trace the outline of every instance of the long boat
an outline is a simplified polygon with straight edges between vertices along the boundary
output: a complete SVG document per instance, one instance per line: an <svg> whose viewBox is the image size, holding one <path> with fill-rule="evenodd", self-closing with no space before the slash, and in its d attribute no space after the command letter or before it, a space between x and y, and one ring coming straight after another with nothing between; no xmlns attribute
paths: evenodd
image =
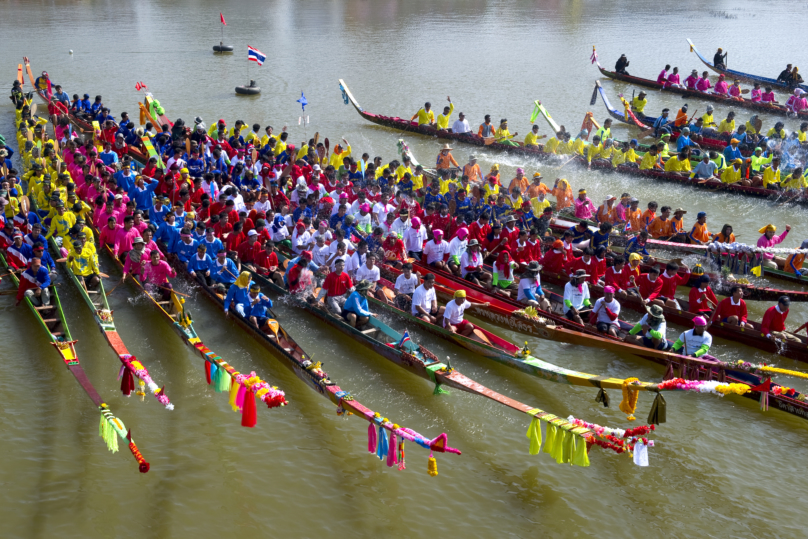
<svg viewBox="0 0 808 539"><path fill-rule="evenodd" d="M748 398L765 400L785 412L808 420L808 395L786 387L765 380L766 375L760 372L748 372L723 362L693 358L634 345L616 338L599 334L594 328L580 325L570 321L559 313L534 310L532 314L522 305L510 298L499 295L492 295L484 289L441 270L426 267L416 263L412 269L421 276L432 272L436 277L436 293L442 301L452 300L455 289L465 289L471 302L490 303L490 307L482 308L472 307L467 312L471 315L506 329L519 331L544 339L602 349L623 355L627 354L665 366L667 375L673 372L689 372L692 365L698 372L697 376L749 385L753 390L743 395ZM398 271L388 266L382 266L382 272L385 278L394 280ZM622 329L627 330L632 326L623 323ZM555 301L561 301L556 293ZM535 323L522 322L530 320Z"/></svg>
<svg viewBox="0 0 808 539"><path fill-rule="evenodd" d="M109 307L103 283L103 279L99 279L99 284L95 290L90 290L85 287L84 282L73 273L66 262L61 262L60 264L78 291L84 302L92 313L95 322L108 344L117 355L122 365L121 375L122 379L121 390L126 395L131 394L131 388L127 384L130 375L136 376L141 382L147 386L158 402L169 410L173 410L174 406L166 394L164 389L154 382L144 364L130 353L117 331L114 321L113 312ZM61 258L60 248L52 236L49 240L49 245L52 256L56 260ZM36 208L32 201L32 208Z"/></svg>
<svg viewBox="0 0 808 539"><path fill-rule="evenodd" d="M719 274L714 274L714 291L718 294L728 295L731 286L736 285L741 286L744 290L744 296L745 300L778 301L783 295L787 295L797 302L808 302L808 291L782 289L765 286L759 286L751 283L728 280L723 278ZM706 257L710 256L707 246L673 242L665 242L649 239L646 248L655 249L674 250L699 255ZM557 236L583 220L579 219L568 221L564 218L555 218L550 228ZM685 286L695 286L700 276L692 272L689 281ZM642 264L642 270L646 272L650 269L651 264ZM624 242L625 236L614 236L623 240L623 242L615 242L616 246ZM662 267L667 262L657 261L655 265ZM765 270L782 274L786 272L776 270ZM680 268L679 273L685 274L684 268ZM807 279L796 282L808 282Z"/></svg>
<svg viewBox="0 0 808 539"><path fill-rule="evenodd" d="M599 92L610 116L620 122L647 130L651 129L658 117L648 116L642 113L632 111L625 105L624 112L620 112L612 106L604 90L599 81L595 81L595 86L590 104L594 106ZM700 136L697 141L703 149L714 150L720 153L728 146L729 140L716 139ZM680 132L679 128L673 127L671 134L671 140L674 141L678 139ZM741 150L741 153L746 156L752 155L752 150ZM626 100L624 105L629 104Z"/></svg>
<svg viewBox="0 0 808 539"><path fill-rule="evenodd" d="M317 305L295 298L294 303L322 321L339 330L370 350L406 370L434 384L436 394L440 391L441 385L488 398L509 408L554 425L563 430L569 430L590 442L597 436L592 430L574 431L576 426L563 419L500 394L467 377L449 365L439 361L437 357L423 346L416 344L391 328L376 317L371 317L368 322L368 329L362 330L352 327L342 319L331 314L321 304ZM555 382L596 387L623 388L614 384L623 380L594 376L585 382L576 372L558 368L555 372L545 371L547 378ZM281 295L289 295L288 290L279 286L261 274L250 271L255 281ZM630 387L639 390L659 390L654 384L637 384ZM279 253L279 263L284 264L287 259ZM569 377L565 376L566 372L570 373Z"/></svg>
<svg viewBox="0 0 808 539"><path fill-rule="evenodd" d="M374 440L381 440L381 429L404 440L410 441L433 452L460 454L460 450L448 446L447 434L443 433L431 440L411 429L402 427L363 405L346 390L340 388L322 368L321 362L315 362L275 319L269 323L270 331L263 331L232 309L229 312L230 318L251 335L307 385L336 405L338 415L348 412L370 423L369 434L374 426L379 429L379 436L373 435ZM174 266L183 278L197 286L200 291L219 308L224 308L224 297L202 282L191 276L180 263L175 260ZM374 441L373 452L380 448ZM392 466L390 458L387 466Z"/></svg>
<svg viewBox="0 0 808 539"><path fill-rule="evenodd" d="M609 163L604 163L597 160L592 162L592 169L597 169L605 172L612 171L660 180L671 181L694 187L713 190L723 190L731 192L760 198L779 199L783 197L784 191L741 185L737 183L733 184L726 184L717 179L711 180L693 180L689 176L656 169L639 170L639 168L622 165L614 167ZM626 119L626 115L613 107L609 101L602 87L596 82L595 92L600 94L610 116L622 122L632 125L636 125L642 128L648 128L641 119L629 110L629 119ZM802 193L798 196L788 201L796 203L808 203L808 193ZM642 117L653 122L654 118ZM675 131L671 138L675 138ZM636 122L631 118L637 118ZM706 147L703 143L701 147Z"/></svg>
<svg viewBox="0 0 808 539"><path fill-rule="evenodd" d="M808 363L808 339L797 335L799 342L778 343L770 340L762 333L760 321L748 321L746 328L718 321L709 326L710 333L715 336L720 337L768 352ZM680 310L663 305L663 310L667 321L688 327L692 327L692 320L700 314L689 311L690 306L688 300L678 299ZM619 301L621 307L630 309L642 314L647 313L645 304L636 296L630 296ZM568 275L551 273L542 269L541 274L543 282L564 286L569 280ZM603 286L590 284L589 288L592 298L599 298L603 296Z"/></svg>
<svg viewBox="0 0 808 539"><path fill-rule="evenodd" d="M131 431L127 429L122 421L114 415L107 404L89 380L80 363L75 347L77 341L72 338L64 313L56 285L50 285L50 305L35 306L27 296L23 300L37 321L39 326L47 333L48 339L70 372L100 412L100 433L110 451L118 452L118 440L116 435L123 440L138 463L140 473L148 473L150 465L141 454L131 435ZM12 283L19 288L19 280L16 274L7 263L4 254L0 252L0 268L6 271Z"/></svg>
<svg viewBox="0 0 808 539"><path fill-rule="evenodd" d="M656 81L610 71L604 68L597 62L598 68L603 75L612 79L669 93L681 95L685 97L722 103L731 107L741 107L755 110L766 113L784 116L788 115L788 109L782 105L751 101L742 97L737 98L680 87L667 86ZM800 111L799 117L808 119L808 111Z"/></svg>
<svg viewBox="0 0 808 539"><path fill-rule="evenodd" d="M764 85L786 89L800 88L808 92L808 85L802 84L796 86L783 83L775 79L749 74L743 72L717 67L700 53L692 41L688 37L687 41L690 46L690 50L695 53L702 62L709 68L717 73L726 75L726 76L748 82L758 82Z"/></svg>
<svg viewBox="0 0 808 539"><path fill-rule="evenodd" d="M207 384L212 386L217 393L230 391L232 379L237 384L255 393L256 397L270 409L287 405L284 392L264 381L254 373L245 376L207 347L199 337L195 329L191 315L185 308L185 301L173 289L169 290L171 298L167 301L155 298L133 274L126 278L143 294L158 311L163 319L170 324L180 338L200 355L205 362L205 373ZM123 264L114 255L107 244L100 247L113 261L118 269L123 273ZM241 424L248 427L247 420L243 418Z"/></svg>

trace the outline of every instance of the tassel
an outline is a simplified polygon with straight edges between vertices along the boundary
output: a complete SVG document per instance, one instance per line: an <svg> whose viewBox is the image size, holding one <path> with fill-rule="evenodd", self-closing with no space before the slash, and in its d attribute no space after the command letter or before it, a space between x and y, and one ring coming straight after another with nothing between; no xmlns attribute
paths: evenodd
<svg viewBox="0 0 808 539"><path fill-rule="evenodd" d="M210 386L212 382L211 377L210 363L207 361L204 362L204 367L206 382Z"/></svg>
<svg viewBox="0 0 808 539"><path fill-rule="evenodd" d="M243 405L242 420L241 424L245 427L254 427L257 422L257 418L255 396L252 388L245 390Z"/></svg>
<svg viewBox="0 0 808 539"><path fill-rule="evenodd" d="M440 384L436 383L433 393L433 395L436 395L449 394L451 393L447 390L443 389Z"/></svg>
<svg viewBox="0 0 808 539"><path fill-rule="evenodd" d="M119 451L117 434L114 428L106 418L102 414L99 427L99 434L107 445L108 450L114 453Z"/></svg>
<svg viewBox="0 0 808 539"><path fill-rule="evenodd" d="M406 468L405 463L404 438L399 443L399 459L398 457L399 462L398 471L402 471Z"/></svg>
<svg viewBox="0 0 808 539"><path fill-rule="evenodd" d="M376 452L377 457L381 460L385 459L389 447L389 443L387 433L383 427L379 426L378 442Z"/></svg>
<svg viewBox="0 0 808 539"><path fill-rule="evenodd" d="M121 390L124 396L130 397L132 392L135 388L134 377L131 370L125 367L121 379Z"/></svg>
<svg viewBox="0 0 808 539"><path fill-rule="evenodd" d="M217 384L215 388L215 392L224 392L228 391L231 385L231 378L229 374L224 368L220 367L217 371Z"/></svg>
<svg viewBox="0 0 808 539"><path fill-rule="evenodd" d="M681 358L678 367L678 378L686 379L687 377L687 367L685 364L685 360Z"/></svg>
<svg viewBox="0 0 808 539"><path fill-rule="evenodd" d="M369 423L368 430L368 453L376 453L376 444L377 442L376 431L373 423Z"/></svg>
<svg viewBox="0 0 808 539"><path fill-rule="evenodd" d="M236 405L238 410L243 410L245 393L246 393L246 387L244 386L240 386L237 394L236 401Z"/></svg>
<svg viewBox="0 0 808 539"><path fill-rule="evenodd" d="M760 408L763 412L768 411L768 392L761 392L760 401Z"/></svg>
<svg viewBox="0 0 808 539"><path fill-rule="evenodd" d="M668 380L673 379L674 375L673 374L673 366L672 362L668 361L667 364L666 370L663 377L663 380Z"/></svg>
<svg viewBox="0 0 808 539"><path fill-rule="evenodd" d="M553 446L550 453L551 457L555 459L557 463L562 463L564 454L564 444L566 431L557 427L555 436Z"/></svg>
<svg viewBox="0 0 808 539"><path fill-rule="evenodd" d="M215 391L217 387L220 382L220 370L215 364L211 363L210 368L208 371L210 375L210 380L209 385L211 385ZM206 360L205 365L207 369L208 364Z"/></svg>
<svg viewBox="0 0 808 539"><path fill-rule="evenodd" d="M575 449L573 453L572 462L570 462L574 465L584 467L588 467L590 464L588 457L587 444L584 439L576 439Z"/></svg>
<svg viewBox="0 0 808 539"><path fill-rule="evenodd" d="M534 416L527 431L527 437L530 441L529 455L537 455L540 451L542 440L540 423L539 419Z"/></svg>
<svg viewBox="0 0 808 539"><path fill-rule="evenodd" d="M428 472L430 476L434 477L438 475L437 463L431 451L428 461Z"/></svg>
<svg viewBox="0 0 808 539"><path fill-rule="evenodd" d="M658 425L666 422L666 402L661 393L658 392L654 400L648 417L647 424Z"/></svg>
<svg viewBox="0 0 808 539"><path fill-rule="evenodd" d="M603 403L604 407L609 407L610 403L610 399L608 395L605 390L601 388L598 393L596 397L596 402L601 403Z"/></svg>
<svg viewBox="0 0 808 539"><path fill-rule="evenodd" d="M570 431L565 431L563 447L563 458L562 463L571 463L572 459L575 449L575 437Z"/></svg>
<svg viewBox="0 0 808 539"><path fill-rule="evenodd" d="M237 395L238 396L240 385L233 379L230 388L229 399L229 403L232 408L234 412L238 411L238 407L236 403Z"/></svg>
<svg viewBox="0 0 808 539"><path fill-rule="evenodd" d="M724 368L719 368L718 373L718 381L721 383L726 383L726 372Z"/></svg>
<svg viewBox="0 0 808 539"><path fill-rule="evenodd" d="M397 456L397 438L395 432L392 432L389 437L389 445L387 455L387 461L386 463L388 467L392 467L398 463Z"/></svg>
<svg viewBox="0 0 808 539"><path fill-rule="evenodd" d="M555 425L549 422L546 427L546 439L543 447L542 452L552 455L552 451L555 441L557 429Z"/></svg>

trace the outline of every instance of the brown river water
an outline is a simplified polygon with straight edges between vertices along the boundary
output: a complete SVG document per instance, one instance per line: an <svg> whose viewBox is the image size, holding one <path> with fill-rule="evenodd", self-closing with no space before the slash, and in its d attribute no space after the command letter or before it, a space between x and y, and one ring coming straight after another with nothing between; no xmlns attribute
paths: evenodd
<svg viewBox="0 0 808 539"><path fill-rule="evenodd" d="M77 295L65 281L61 295L82 362L93 384L130 429L153 469L142 476L128 453L109 454L98 436L98 413L61 364L31 315L8 295L0 299L2 375L0 379L0 537L222 538L233 534L257 536L530 537L801 537L808 524L805 508L808 422L774 410L764 413L750 399L669 393L667 421L655 434L650 468L635 467L629 457L593 448L589 469L558 465L547 454L529 456L525 417L481 398L456 391L435 397L432 385L371 354L331 328L280 302L276 309L284 326L342 387L372 409L431 438L445 431L462 455L438 455L439 476L427 475L427 452L409 444L406 472L389 468L366 452L366 422L336 416L335 407L307 387L208 300L185 287L201 339L241 371L253 370L285 390L291 406L268 411L259 407L257 428L244 429L224 398L206 387L201 359L186 348L150 305L124 285L110 297L121 336L177 405L170 413L153 401L121 397L116 378L118 364ZM725 2L462 1L387 0L194 2L145 0L138 2L6 2L0 3L2 92L7 93L23 54L30 57L35 74L45 70L70 93L101 94L117 116L124 109L137 118L135 82L144 81L173 119L242 120L289 127L295 144L317 131L334 142L345 136L355 150L393 159L399 133L367 123L341 101L337 80L343 78L366 110L394 116L411 116L427 99L440 108L448 94L476 128L484 114L510 119L511 132L526 134L533 101L540 98L557 120L574 133L587 110L605 120L603 104L588 106L597 71L588 60L594 44L608 69L622 52L629 56L631 74L653 79L666 63L679 66L683 76L702 66L685 41L690 36L709 58L719 45L728 50L730 68L775 77L788 61L808 69L805 54L794 55L794 36L802 35L801 3L775 1ZM740 241L755 242L763 224L794 225L786 246L798 246L808 233L803 208L568 167L561 171L575 189L586 186L593 201L627 191L638 198L688 208L687 225L699 210L707 211L711 231L731 222ZM561 386L533 379L409 327L413 337L467 375L499 392L556 414L623 428L630 426L615 404L607 410L595 402L596 390ZM586 372L659 381L662 367L601 351L529 339L530 348L542 359ZM458 144L453 153L462 164L475 152L483 170L498 162L509 180L518 166L541 170L550 182L558 175L551 165ZM799 363L716 339L714 354L800 368ZM431 163L442 142L411 134L406 138L420 162ZM681 106L682 98L651 91L648 113ZM224 42L235 46L236 54L215 57L210 48L220 40L219 10L227 17ZM11 141L13 110L6 100L0 101L0 130ZM236 98L232 89L253 79L263 88L261 97ZM298 126L300 90L306 93L310 126ZM246 60L247 44L269 56L262 68ZM789 322L792 328L804 322L808 307L794 305ZM612 98L633 88L606 80L602 82ZM652 399L641 394L637 417L645 419ZM637 130L615 125L614 135L629 139ZM758 319L769 304L753 302L749 314ZM102 256L112 287L120 275ZM522 335L495 330L521 344ZM805 389L807 385L784 378L783 383ZM704 109L707 102L693 102L689 110ZM383 317L398 330L405 324ZM716 119L729 110L716 106Z"/></svg>

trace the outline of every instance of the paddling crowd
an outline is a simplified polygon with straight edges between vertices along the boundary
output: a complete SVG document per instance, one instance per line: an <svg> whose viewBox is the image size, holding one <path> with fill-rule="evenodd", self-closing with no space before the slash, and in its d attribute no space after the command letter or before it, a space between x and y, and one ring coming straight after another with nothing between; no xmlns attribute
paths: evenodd
<svg viewBox="0 0 808 539"><path fill-rule="evenodd" d="M408 155L387 163L366 153L356 158L347 139L331 148L327 140L310 139L295 147L285 127L276 135L273 127L236 121L231 128L224 119L208 126L198 117L190 128L180 120L155 132L148 123L144 128L160 157L153 155L142 169L114 141L126 139L133 123L119 124L108 116L102 129L83 143L74 129L61 129L68 117L54 114L56 140L49 138L43 119L32 118L25 100L17 108L18 141L25 173L21 178L12 167L3 179L0 204L5 203L5 221L0 241L13 267L21 269L39 259L32 283L45 303L47 267L54 267L43 246L52 238L71 269L91 289L100 281L96 240L122 262L125 274L134 276L167 300L175 272L169 261L176 261L203 284L214 288L236 312L261 326L266 323L271 303L250 280L249 270L268 277L278 285L311 297L316 287L330 310L357 326L370 317L366 295L410 311L411 315L471 336L474 327L463 320L463 311L473 306L462 289L448 306L439 308L429 274L421 284L411 264L449 273L494 294L514 298L524 305L549 310L553 307L541 288L540 271L571 276L560 309L571 320L581 323L590 306L588 285L605 285L606 301L596 305L589 320L603 332L617 334L618 299L637 294L648 307L674 304L677 285L683 282L674 263L661 274L655 269L640 274L639 263L650 258L644 244L649 237L706 243L712 239L702 212L687 237L681 225L685 210L663 207L658 217L655 202L640 214L637 200L624 193L619 204L610 196L597 209L582 189L575 199L568 181L558 178L550 189L537 171L529 180L520 167L511 181L502 181L497 164L484 175L472 154L467 164L459 168L447 144L438 154L434 174L412 164ZM556 197L556 210L570 209L579 219L594 219L601 227L595 234L581 223L552 238L553 207L547 195ZM638 233L621 256L610 251L609 237L615 227ZM381 284L383 267L400 272L393 287L398 296L389 298ZM649 338L645 345L661 346L641 324L633 331ZM735 240L728 224L717 237L721 241ZM26 212L22 194L37 206Z"/></svg>

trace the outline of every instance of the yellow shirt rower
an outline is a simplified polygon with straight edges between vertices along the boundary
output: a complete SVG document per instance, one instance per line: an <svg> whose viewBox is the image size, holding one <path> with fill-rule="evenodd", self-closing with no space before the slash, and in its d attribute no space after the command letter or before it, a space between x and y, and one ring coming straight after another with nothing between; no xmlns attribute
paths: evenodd
<svg viewBox="0 0 808 539"><path fill-rule="evenodd" d="M434 113L431 109L431 102L426 102L423 108L419 109L419 111L410 119L414 121L417 117L419 127L421 125L431 125L435 123L435 117Z"/></svg>
<svg viewBox="0 0 808 539"><path fill-rule="evenodd" d="M454 110L454 106L451 100L447 95L447 99L449 102L449 106L444 108L443 114L442 114L437 117L437 129L442 130L449 130L449 125L450 117ZM420 118L419 123L420 125Z"/></svg>
<svg viewBox="0 0 808 539"><path fill-rule="evenodd" d="M733 184L739 182L741 179L741 169L742 159L736 159L732 162L732 166L725 168L721 175L721 182L727 184Z"/></svg>

